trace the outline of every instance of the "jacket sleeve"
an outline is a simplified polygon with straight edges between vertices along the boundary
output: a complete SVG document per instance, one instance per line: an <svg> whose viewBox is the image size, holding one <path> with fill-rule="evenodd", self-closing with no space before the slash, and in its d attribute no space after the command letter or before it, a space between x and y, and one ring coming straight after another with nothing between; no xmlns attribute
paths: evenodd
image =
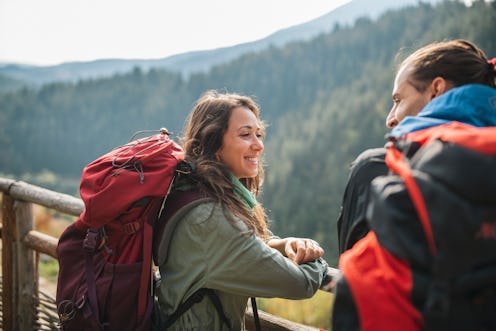
<svg viewBox="0 0 496 331"><path fill-rule="evenodd" d="M318 290L327 271L327 263L322 259L299 265L280 254L277 250L271 248L259 238L249 232L245 224L238 220L234 222L227 220L223 212L219 207L212 204L212 210L208 217L202 222L197 222L190 228L197 235L203 237L202 246L204 261L206 267L205 280L205 287L246 296L269 297L278 297L290 299L298 299L309 298Z"/></svg>
<svg viewBox="0 0 496 331"><path fill-rule="evenodd" d="M374 178L387 174L388 170L384 160L386 151L385 148L376 148L364 151L356 158L352 164L342 201L341 208L337 223L337 229L339 248L339 255L351 248L355 243L366 235L369 230L369 226L366 220L366 214L368 203L370 196L370 183Z"/></svg>

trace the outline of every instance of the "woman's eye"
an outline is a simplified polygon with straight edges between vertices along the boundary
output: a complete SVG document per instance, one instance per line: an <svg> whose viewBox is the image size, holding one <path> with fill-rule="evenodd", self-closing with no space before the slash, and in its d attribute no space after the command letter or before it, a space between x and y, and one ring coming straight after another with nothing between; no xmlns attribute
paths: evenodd
<svg viewBox="0 0 496 331"><path fill-rule="evenodd" d="M264 138L264 134L259 132L243 132L245 133L240 133L240 137L247 139L248 139L253 136L254 136L258 139L263 140Z"/></svg>

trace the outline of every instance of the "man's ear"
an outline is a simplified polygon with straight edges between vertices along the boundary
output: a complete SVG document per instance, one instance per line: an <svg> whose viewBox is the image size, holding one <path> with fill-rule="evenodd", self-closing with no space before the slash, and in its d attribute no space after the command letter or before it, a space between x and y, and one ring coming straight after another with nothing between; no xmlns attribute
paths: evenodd
<svg viewBox="0 0 496 331"><path fill-rule="evenodd" d="M434 78L431 83L429 87L431 91L431 99L437 97L446 92L449 88L447 81L442 77L437 76L439 77Z"/></svg>

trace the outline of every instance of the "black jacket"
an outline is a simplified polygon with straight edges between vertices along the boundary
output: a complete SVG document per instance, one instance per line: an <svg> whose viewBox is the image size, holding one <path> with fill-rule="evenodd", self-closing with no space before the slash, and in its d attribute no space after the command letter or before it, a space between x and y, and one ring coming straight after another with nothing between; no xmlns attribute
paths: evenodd
<svg viewBox="0 0 496 331"><path fill-rule="evenodd" d="M355 243L366 235L369 230L369 227L366 221L366 214L370 193L370 184L373 179L379 176L385 175L389 172L385 162L385 158L386 148L375 148L369 149L363 152L353 161L342 201L342 205L337 224L339 247L339 255L351 248Z"/></svg>

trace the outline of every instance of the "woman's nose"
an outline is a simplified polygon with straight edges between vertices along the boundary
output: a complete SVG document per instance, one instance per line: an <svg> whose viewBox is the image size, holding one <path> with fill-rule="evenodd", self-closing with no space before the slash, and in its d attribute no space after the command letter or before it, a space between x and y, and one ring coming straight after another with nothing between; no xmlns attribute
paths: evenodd
<svg viewBox="0 0 496 331"><path fill-rule="evenodd" d="M263 150L264 148L263 140L261 138L257 137L255 137L253 142L252 144L252 148L256 150Z"/></svg>

